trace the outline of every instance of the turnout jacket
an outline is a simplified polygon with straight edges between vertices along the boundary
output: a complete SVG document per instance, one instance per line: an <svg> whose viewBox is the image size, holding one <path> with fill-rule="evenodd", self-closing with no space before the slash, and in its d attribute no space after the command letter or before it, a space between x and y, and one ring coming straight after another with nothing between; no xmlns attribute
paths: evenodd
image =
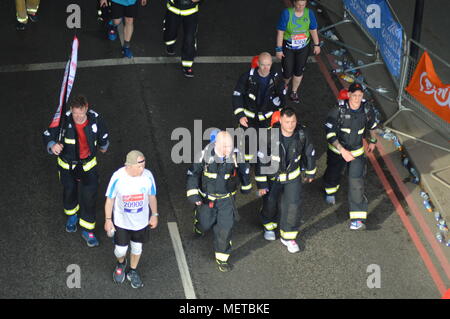
<svg viewBox="0 0 450 319"><path fill-rule="evenodd" d="M278 122L274 127L268 129L267 137L263 143L261 143L258 155L255 177L258 189L268 189L269 181L275 181L283 184L287 184L301 177L301 170L305 170L305 176L309 178L314 178L317 170L316 166L315 151L309 131L303 125L298 125L292 136L292 140L287 150L281 141L281 130ZM278 130L273 130L278 127ZM276 131L280 132L277 135Z"/></svg>
<svg viewBox="0 0 450 319"><path fill-rule="evenodd" d="M240 180L241 186L240 188L242 193L250 193L252 186L250 180L250 163L238 162L238 151L235 149L230 156L224 159L219 158L215 153L214 148L215 144L214 142L207 145L191 166L187 172L187 197L193 203L200 201L204 198L208 200L214 200L235 194Z"/></svg>
<svg viewBox="0 0 450 319"><path fill-rule="evenodd" d="M193 13L198 12L198 5L203 1L197 2L195 3L190 0L168 0L167 3L167 8L172 11L171 8L180 10L182 12L174 12L174 13L182 15L188 15Z"/></svg>
<svg viewBox="0 0 450 319"><path fill-rule="evenodd" d="M108 130L101 116L93 110L89 109L87 113L87 118L88 124L84 129L84 130L91 155L86 160L94 158L97 150L97 146L104 150L108 148L109 144L108 135ZM79 148L77 134L74 122L70 110L65 115L64 123L65 135L61 143L65 146L59 156L66 163L79 161ZM51 151L51 147L57 142L59 131L59 127L49 128L43 132L43 141L48 153L53 154Z"/></svg>
<svg viewBox="0 0 450 319"><path fill-rule="evenodd" d="M271 71L269 76L270 78L266 93L261 104L257 106L257 98L259 94L260 86L256 78L257 67L241 75L234 90L232 98L232 103L234 114L237 118L238 122L243 117L251 118L256 120L263 121L270 118L274 111L279 110L285 106L285 87L284 82L278 73Z"/></svg>
<svg viewBox="0 0 450 319"><path fill-rule="evenodd" d="M363 140L364 134L367 131L376 129L380 121L379 112L372 104L365 100L363 100L359 109L354 111L350 109L348 100L343 100L338 105L329 112L324 126L329 149L337 154L341 153L332 144L337 140L346 149L350 151L354 157L364 154Z"/></svg>

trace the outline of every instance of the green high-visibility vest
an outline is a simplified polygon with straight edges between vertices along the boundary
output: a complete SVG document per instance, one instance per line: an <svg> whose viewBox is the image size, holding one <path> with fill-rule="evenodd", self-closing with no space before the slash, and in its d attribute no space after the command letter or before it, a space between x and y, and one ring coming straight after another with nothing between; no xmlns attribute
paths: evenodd
<svg viewBox="0 0 450 319"><path fill-rule="evenodd" d="M286 29L284 33L284 40L291 42L293 47L300 48L305 47L309 43L310 39L310 27L309 8L305 8L303 15L300 17L295 16L294 8L288 8L289 16L289 20Z"/></svg>

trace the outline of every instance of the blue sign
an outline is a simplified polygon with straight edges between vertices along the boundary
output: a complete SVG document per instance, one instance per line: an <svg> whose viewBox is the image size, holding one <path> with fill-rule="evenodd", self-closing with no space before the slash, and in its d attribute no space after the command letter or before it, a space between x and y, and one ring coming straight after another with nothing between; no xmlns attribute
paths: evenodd
<svg viewBox="0 0 450 319"><path fill-rule="evenodd" d="M403 49L403 30L401 25L394 18L388 5L385 0L343 0L345 7L374 40L378 45L382 57L390 73L396 78L400 78L401 65Z"/></svg>

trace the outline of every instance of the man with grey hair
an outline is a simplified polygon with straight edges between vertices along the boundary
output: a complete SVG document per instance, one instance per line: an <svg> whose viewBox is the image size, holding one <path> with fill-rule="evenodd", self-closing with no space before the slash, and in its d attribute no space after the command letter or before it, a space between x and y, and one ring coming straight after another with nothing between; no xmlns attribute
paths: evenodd
<svg viewBox="0 0 450 319"><path fill-rule="evenodd" d="M125 165L114 173L111 179L106 193L105 212L105 224L104 228L108 235L114 234L114 238L115 248L114 252L117 259L117 263L113 275L113 280L117 283L122 283L125 279L125 271L127 264L126 255L129 244L131 246L130 263L130 269L127 273L126 278L130 281L133 288L139 288L143 286L142 281L136 269L138 265L142 251L142 244L148 240L149 225L152 230L158 226L158 220L156 192L156 186L154 178L151 172L145 168L145 157L140 151L134 150L127 154Z"/></svg>
<svg viewBox="0 0 450 319"><path fill-rule="evenodd" d="M232 103L234 114L240 126L245 130L252 128L269 128L272 114L276 111L281 110L285 105L285 96L284 83L281 77L272 69L272 56L266 52L262 52L258 58L258 66L249 70L241 75L234 90L232 98ZM245 159L251 161L255 155L250 152L248 147L246 147L245 154Z"/></svg>
<svg viewBox="0 0 450 319"><path fill-rule="evenodd" d="M187 196L190 202L195 205L194 232L200 236L213 227L214 235L215 258L219 271L224 272L231 271L232 267L228 260L231 252L231 238L234 222L238 215L235 203L235 196L238 184L238 178L241 182L241 193L249 193L252 187L249 174L250 166L248 163L238 163L237 158L237 150L234 149L233 140L230 134L225 131L221 131L216 136L215 141L207 145L205 149L200 154L196 156L195 161L187 172Z"/></svg>

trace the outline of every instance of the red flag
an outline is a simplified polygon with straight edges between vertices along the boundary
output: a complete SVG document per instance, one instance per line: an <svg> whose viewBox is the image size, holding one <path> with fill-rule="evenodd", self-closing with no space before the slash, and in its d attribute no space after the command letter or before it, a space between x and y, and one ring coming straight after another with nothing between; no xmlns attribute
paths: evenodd
<svg viewBox="0 0 450 319"><path fill-rule="evenodd" d="M66 66L63 80L60 94L59 105L53 118L49 126L51 128L58 127L60 123L62 107L68 100L74 83L77 65L77 58L79 43L78 39L75 35L72 45L71 59L67 62ZM63 100L65 96L65 101Z"/></svg>

